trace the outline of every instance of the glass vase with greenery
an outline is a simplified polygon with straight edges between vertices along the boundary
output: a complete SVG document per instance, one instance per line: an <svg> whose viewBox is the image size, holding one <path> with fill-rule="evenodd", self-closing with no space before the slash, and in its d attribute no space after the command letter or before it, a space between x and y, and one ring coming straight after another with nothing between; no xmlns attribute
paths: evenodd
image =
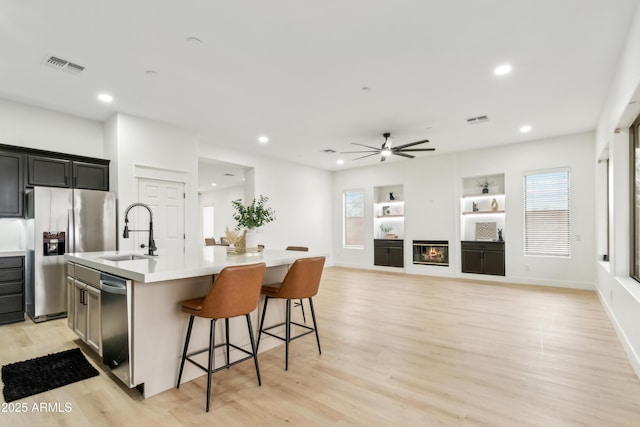
<svg viewBox="0 0 640 427"><path fill-rule="evenodd" d="M266 202L268 201L268 197L261 195L256 199L255 197L250 204L246 205L243 204L241 199L234 200L232 203L235 212L233 216L237 223L236 228L238 230L245 228L250 230L258 228L275 220L275 211L271 208L266 206Z"/></svg>

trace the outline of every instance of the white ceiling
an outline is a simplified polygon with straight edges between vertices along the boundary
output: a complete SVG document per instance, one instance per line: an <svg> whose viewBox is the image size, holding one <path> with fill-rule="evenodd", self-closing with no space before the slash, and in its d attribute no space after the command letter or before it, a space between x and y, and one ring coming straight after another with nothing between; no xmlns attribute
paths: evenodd
<svg viewBox="0 0 640 427"><path fill-rule="evenodd" d="M244 178L247 168L243 166L239 165L206 158L199 158L198 165L198 192L215 191L232 187L240 186L244 186Z"/></svg>
<svg viewBox="0 0 640 427"><path fill-rule="evenodd" d="M428 138L437 152L418 154L422 156L593 130L638 0L348 0L301 1L287 0L236 0L227 2L204 0L0 0L0 97L101 121L118 112L145 117L196 130L207 143L245 150L331 170L377 163L377 158L352 161L357 155L324 154L320 150L350 151L354 142L377 146L383 143L382 132L391 131L397 145ZM86 67L81 75L72 75L41 65L50 54ZM506 62L514 66L511 75L496 77L493 68ZM116 100L107 106L95 100L98 92L109 92ZM488 115L489 123L468 126L466 118ZM185 41L192 36L204 42L196 48ZM526 123L534 127L529 134L521 134L518 129ZM259 145L257 136L267 134L271 142ZM159 73L154 78L146 74L149 69ZM336 165L337 158L345 158L345 165Z"/></svg>

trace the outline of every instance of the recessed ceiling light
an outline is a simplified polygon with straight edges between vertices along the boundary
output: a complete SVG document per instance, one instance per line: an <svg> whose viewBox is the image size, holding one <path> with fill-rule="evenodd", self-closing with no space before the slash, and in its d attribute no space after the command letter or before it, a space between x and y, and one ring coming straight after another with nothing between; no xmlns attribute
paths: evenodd
<svg viewBox="0 0 640 427"><path fill-rule="evenodd" d="M342 159L338 159L337 162L337 164L341 164L340 165L344 164L344 160Z"/></svg>
<svg viewBox="0 0 640 427"><path fill-rule="evenodd" d="M530 132L532 130L532 126L528 125L523 125L525 126L520 127L520 132L525 133Z"/></svg>
<svg viewBox="0 0 640 427"><path fill-rule="evenodd" d="M211 183L211 186L215 186L214 187L218 185L215 183Z"/></svg>
<svg viewBox="0 0 640 427"><path fill-rule="evenodd" d="M203 43L204 42L200 39L196 37L189 37L186 39L186 43L191 46L194 47L200 47Z"/></svg>
<svg viewBox="0 0 640 427"><path fill-rule="evenodd" d="M267 143L269 140L270 139L266 136L260 136L258 139L259 142L265 144L263 143Z"/></svg>
<svg viewBox="0 0 640 427"><path fill-rule="evenodd" d="M511 65L507 64L504 64L499 66L494 69L494 73L497 75L505 75L511 72L512 68Z"/></svg>
<svg viewBox="0 0 640 427"><path fill-rule="evenodd" d="M103 102L108 103L112 102L113 101L113 97L111 95L104 93L102 93L98 95L98 99Z"/></svg>

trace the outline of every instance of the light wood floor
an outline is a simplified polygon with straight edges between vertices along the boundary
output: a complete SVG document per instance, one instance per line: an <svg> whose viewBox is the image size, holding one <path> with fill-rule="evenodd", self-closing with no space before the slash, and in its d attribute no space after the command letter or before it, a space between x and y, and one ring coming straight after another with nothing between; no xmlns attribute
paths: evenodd
<svg viewBox="0 0 640 427"><path fill-rule="evenodd" d="M315 299L323 351L319 356L313 335L293 342L289 371L284 372L284 348L277 348L260 355L263 386L258 388L252 363L248 361L213 375L212 411L204 413L206 381L203 377L143 401L134 391L128 393L102 370L100 376L18 401L31 405L43 403L70 403L70 413L0 413L1 426L102 426L200 426L204 425L251 426L360 426L636 426L640 424L640 385L594 292L477 282L336 268L326 268L319 294ZM35 325L29 322L0 327L0 365L78 346L75 335L66 327L66 319Z"/></svg>

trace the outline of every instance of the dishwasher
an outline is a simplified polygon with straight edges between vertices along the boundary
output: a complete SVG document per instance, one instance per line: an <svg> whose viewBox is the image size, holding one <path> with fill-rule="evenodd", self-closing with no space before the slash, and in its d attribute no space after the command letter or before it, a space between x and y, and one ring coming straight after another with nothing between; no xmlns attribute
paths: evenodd
<svg viewBox="0 0 640 427"><path fill-rule="evenodd" d="M103 353L103 364L109 368L114 375L130 388L136 386L132 382L132 369L130 361L131 343L131 331L130 327L131 311L131 297L129 293L132 281L105 273L101 273L100 278L101 300L101 322Z"/></svg>

